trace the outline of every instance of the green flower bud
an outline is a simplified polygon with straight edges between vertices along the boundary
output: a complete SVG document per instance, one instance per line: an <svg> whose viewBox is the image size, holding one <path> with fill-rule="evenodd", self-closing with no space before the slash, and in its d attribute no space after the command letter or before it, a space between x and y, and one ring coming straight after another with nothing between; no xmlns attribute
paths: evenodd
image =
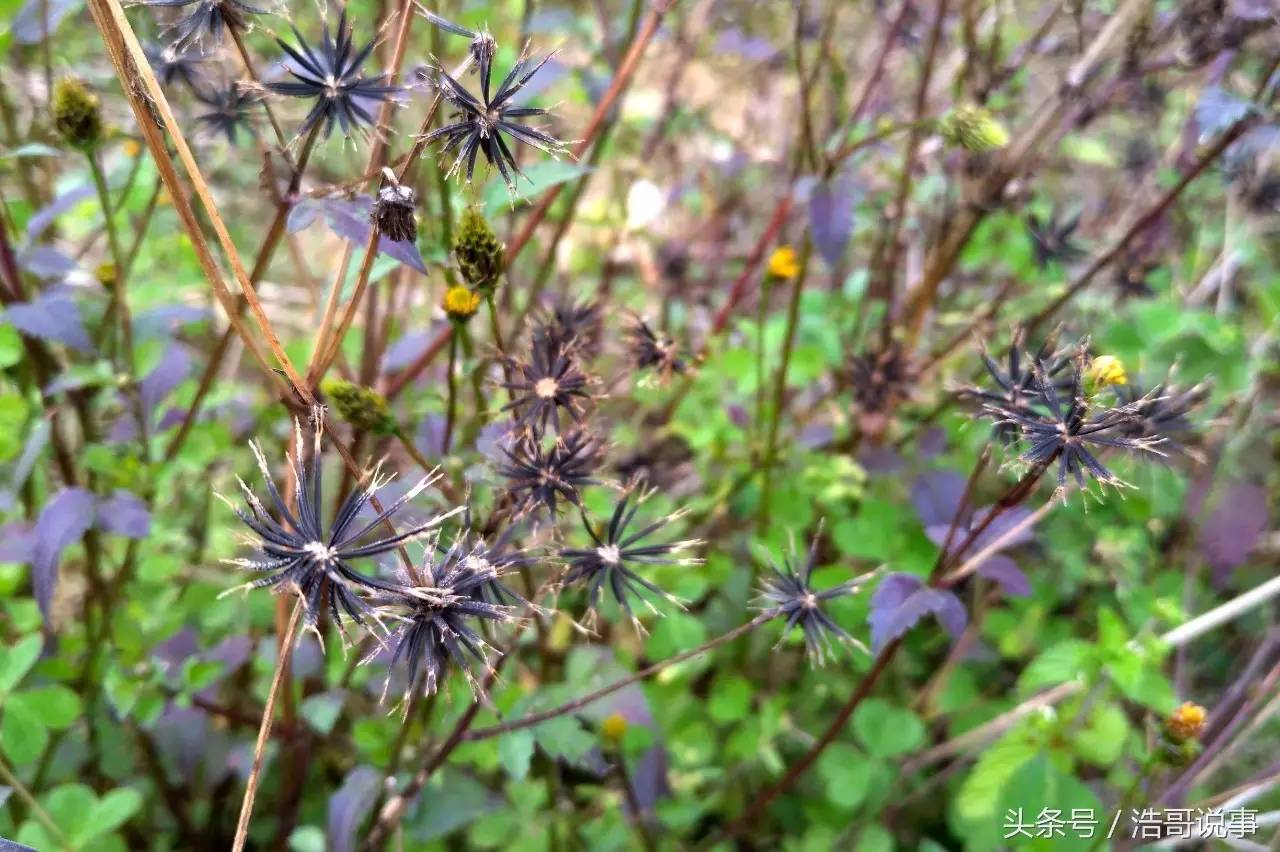
<svg viewBox="0 0 1280 852"><path fill-rule="evenodd" d="M471 288L486 297L494 291L505 266L505 247L479 211L469 207L464 213L455 234L453 251L462 275Z"/></svg>
<svg viewBox="0 0 1280 852"><path fill-rule="evenodd" d="M329 378L322 383L322 389L328 401L341 418L359 430L376 434L389 434L395 430L395 423L390 413L386 398L375 390L337 378Z"/></svg>
<svg viewBox="0 0 1280 852"><path fill-rule="evenodd" d="M1009 142L1009 135L1001 123L985 108L970 105L958 107L942 119L939 130L946 141L974 153L984 153L1004 148Z"/></svg>
<svg viewBox="0 0 1280 852"><path fill-rule="evenodd" d="M64 77L55 84L51 101L53 124L60 136L71 146L82 149L91 149L101 141L103 130L100 99L79 79L74 77Z"/></svg>

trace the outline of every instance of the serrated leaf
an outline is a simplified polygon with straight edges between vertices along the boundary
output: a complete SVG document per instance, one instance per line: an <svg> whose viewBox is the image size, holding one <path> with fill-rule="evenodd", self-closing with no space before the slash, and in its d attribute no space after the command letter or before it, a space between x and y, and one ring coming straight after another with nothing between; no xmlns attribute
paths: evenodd
<svg viewBox="0 0 1280 852"><path fill-rule="evenodd" d="M1041 652L1024 670L1019 680L1019 688L1024 692L1032 692L1042 688L1074 680L1086 674L1093 659L1093 647L1090 643L1076 639L1067 639L1053 645Z"/></svg>
<svg viewBox="0 0 1280 852"><path fill-rule="evenodd" d="M962 785L955 801L957 812L965 822L974 822L992 817L995 813L1000 800L1001 792L1019 768L1037 756L1040 750L1040 744L1030 737L1025 729L1019 728L1011 731L983 752Z"/></svg>

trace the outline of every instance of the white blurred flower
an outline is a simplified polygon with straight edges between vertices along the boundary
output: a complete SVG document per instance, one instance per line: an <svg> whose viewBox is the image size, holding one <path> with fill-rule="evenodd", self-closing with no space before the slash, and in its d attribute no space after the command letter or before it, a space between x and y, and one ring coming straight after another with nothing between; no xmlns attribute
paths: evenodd
<svg viewBox="0 0 1280 852"><path fill-rule="evenodd" d="M666 209L666 193L655 184L647 180L637 180L629 189L626 205L628 230L642 230L654 224Z"/></svg>

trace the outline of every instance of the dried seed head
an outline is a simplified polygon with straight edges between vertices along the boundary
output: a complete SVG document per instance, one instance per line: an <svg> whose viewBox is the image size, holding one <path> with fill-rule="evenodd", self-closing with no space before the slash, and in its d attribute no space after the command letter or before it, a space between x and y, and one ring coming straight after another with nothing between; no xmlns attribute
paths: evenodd
<svg viewBox="0 0 1280 852"><path fill-rule="evenodd" d="M493 292L505 268L505 247L478 209L468 208L463 214L455 237L453 251L462 276L477 292L487 295Z"/></svg>
<svg viewBox="0 0 1280 852"><path fill-rule="evenodd" d="M389 410L388 402L383 395L370 388L337 378L329 378L322 383L322 389L327 399L342 419L361 431L377 434L388 434L394 431L395 424Z"/></svg>
<svg viewBox="0 0 1280 852"><path fill-rule="evenodd" d="M379 191L371 212L371 219L377 226L380 232L390 240L396 242L412 242L416 240L417 232L415 213L415 195L412 188L400 184L393 172L389 169L384 169L385 182Z"/></svg>
<svg viewBox="0 0 1280 852"><path fill-rule="evenodd" d="M62 138L73 147L86 150L95 147L101 140L103 131L100 99L77 77L64 77L55 84L51 101L51 107L54 127Z"/></svg>
<svg viewBox="0 0 1280 852"><path fill-rule="evenodd" d="M985 153L1003 148L1010 142L1007 130L986 108L970 105L958 107L943 118L939 129L943 137L950 143L973 153Z"/></svg>

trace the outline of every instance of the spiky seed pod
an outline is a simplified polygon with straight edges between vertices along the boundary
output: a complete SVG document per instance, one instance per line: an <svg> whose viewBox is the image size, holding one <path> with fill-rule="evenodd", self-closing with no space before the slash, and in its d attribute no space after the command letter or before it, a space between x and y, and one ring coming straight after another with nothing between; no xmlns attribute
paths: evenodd
<svg viewBox="0 0 1280 852"><path fill-rule="evenodd" d="M645 593L678 604L676 599L637 573L635 569L652 565L700 565L703 559L678 555L704 543L696 539L646 543L645 539L686 513L679 510L628 534L627 530L642 504L654 492L649 491L636 494L627 492L617 504L607 526L598 531L579 505L583 525L592 542L593 547L561 549L558 555L568 561L565 584L584 583L588 591L588 606L593 614L598 613L602 596L607 590L639 630L640 625L632 609L630 599L640 600L655 616L661 614L653 605Z"/></svg>
<svg viewBox="0 0 1280 852"><path fill-rule="evenodd" d="M371 219L377 226L381 234L394 242L415 242L417 234L417 224L415 214L416 201L414 192L411 187L400 184L394 172L386 167L383 171L385 181L379 191L371 212Z"/></svg>
<svg viewBox="0 0 1280 852"><path fill-rule="evenodd" d="M684 360L679 357L679 350L675 341L667 336L658 334L641 317L633 316L631 326L628 332L628 347L635 368L641 370L653 366L661 378L665 379L674 373L684 373L686 366Z"/></svg>
<svg viewBox="0 0 1280 852"><path fill-rule="evenodd" d="M989 110L979 106L967 105L956 108L943 119L939 129L946 141L973 153L985 153L1004 148L1009 142L1008 132Z"/></svg>
<svg viewBox="0 0 1280 852"><path fill-rule="evenodd" d="M827 589L815 590L811 579L817 563L817 548L821 533L821 527L797 571L795 556L771 565L771 574L763 580L756 605L760 609L786 621L786 627L779 644L785 640L787 632L798 626L802 631L807 654L815 664L822 665L828 655L833 653L839 643L847 643L866 651L865 647L827 615L822 608L823 602L853 594L875 574L866 574Z"/></svg>
<svg viewBox="0 0 1280 852"><path fill-rule="evenodd" d="M463 285L455 285L446 291L443 301L442 306L448 318L453 322L459 324L464 324L476 314L481 304L481 297Z"/></svg>
<svg viewBox="0 0 1280 852"><path fill-rule="evenodd" d="M51 101L51 109L54 128L70 146L83 150L93 149L101 142L103 130L100 99L87 86L84 81L76 77L64 77L55 84Z"/></svg>
<svg viewBox="0 0 1280 852"><path fill-rule="evenodd" d="M453 252L462 276L474 290L487 297L493 293L505 268L505 247L478 209L470 206L463 214L454 237Z"/></svg>
<svg viewBox="0 0 1280 852"><path fill-rule="evenodd" d="M321 388L327 400L342 419L360 431L381 435L390 434L395 431L396 426L385 397L372 388L366 387L338 378L329 378L323 382Z"/></svg>
<svg viewBox="0 0 1280 852"><path fill-rule="evenodd" d="M407 541L423 537L448 518L464 509L458 508L391 535L373 539L371 534L441 476L434 470L363 525L361 515L379 489L390 481L375 472L343 501L326 530L322 515L323 506L321 442L323 409L313 411L314 428L310 457L306 459L302 425L295 420L295 453L289 460L293 470L293 505L291 509L275 485L261 449L254 441L250 443L277 519L245 482L236 478L247 504L247 511L216 493L254 534L250 541L259 553L258 558L225 560L230 564L262 575L241 588L271 587L276 590L296 589L303 605L304 623L314 630L320 613L325 607L340 630L342 613L363 626L372 609L359 594L371 592L394 593L402 591L399 585L356 571L351 563L391 552Z"/></svg>
<svg viewBox="0 0 1280 852"><path fill-rule="evenodd" d="M240 132L244 131L251 137L255 135L253 123L253 110L261 99L260 92L234 83L226 88L210 91L196 91L197 100L209 107L208 111L195 116L195 120L203 127L214 134L220 134L233 146L238 143Z"/></svg>

